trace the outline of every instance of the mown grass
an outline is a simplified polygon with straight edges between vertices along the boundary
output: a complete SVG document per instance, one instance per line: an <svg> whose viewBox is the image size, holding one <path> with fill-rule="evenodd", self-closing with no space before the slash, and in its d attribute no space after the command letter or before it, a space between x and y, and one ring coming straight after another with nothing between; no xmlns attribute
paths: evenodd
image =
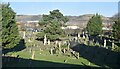
<svg viewBox="0 0 120 69"><path fill-rule="evenodd" d="M81 65L93 66L98 67L98 66L92 63L90 63L90 65L88 65L89 63L89 61L81 57L78 59L77 59L73 56L71 57L65 56L62 54L54 54L52 55L48 52L50 51L35 51L35 56L34 60L38 60L47 61L60 63L71 64ZM19 58L30 59L31 59L32 53L31 53L27 51L19 51L21 52L11 53L7 53L10 54L19 55ZM14 61L14 64L12 61L11 64L14 65L15 64L17 66ZM21 66L21 65L24 66L23 64L18 65ZM23 63L27 63L25 62L23 61ZM66 62L63 61L67 60L66 61Z"/></svg>

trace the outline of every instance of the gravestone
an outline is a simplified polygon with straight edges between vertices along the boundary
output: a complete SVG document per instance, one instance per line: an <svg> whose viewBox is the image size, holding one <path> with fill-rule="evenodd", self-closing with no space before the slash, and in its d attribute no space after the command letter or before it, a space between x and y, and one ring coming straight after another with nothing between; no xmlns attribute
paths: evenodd
<svg viewBox="0 0 120 69"><path fill-rule="evenodd" d="M100 46L99 45L99 42L97 40L95 44L96 45Z"/></svg>
<svg viewBox="0 0 120 69"><path fill-rule="evenodd" d="M61 51L61 42L59 42L59 55Z"/></svg>
<svg viewBox="0 0 120 69"><path fill-rule="evenodd" d="M87 64L90 65L90 62Z"/></svg>
<svg viewBox="0 0 120 69"><path fill-rule="evenodd" d="M80 34L78 32L78 38L80 38Z"/></svg>
<svg viewBox="0 0 120 69"><path fill-rule="evenodd" d="M46 45L47 41L46 34L44 36L44 45Z"/></svg>
<svg viewBox="0 0 120 69"><path fill-rule="evenodd" d="M69 47L67 48L69 52L70 45L69 41L67 46Z"/></svg>
<svg viewBox="0 0 120 69"><path fill-rule="evenodd" d="M57 47L58 41L56 39L55 43L55 47Z"/></svg>
<svg viewBox="0 0 120 69"><path fill-rule="evenodd" d="M85 39L85 33L83 31L83 39Z"/></svg>
<svg viewBox="0 0 120 69"><path fill-rule="evenodd" d="M53 55L53 49L51 47L50 52L50 54Z"/></svg>
<svg viewBox="0 0 120 69"><path fill-rule="evenodd" d="M84 43L86 45L87 45L87 41L88 41L86 37Z"/></svg>
<svg viewBox="0 0 120 69"><path fill-rule="evenodd" d="M23 31L23 39L25 39L25 31Z"/></svg>
<svg viewBox="0 0 120 69"><path fill-rule="evenodd" d="M106 48L106 39L104 39L104 48Z"/></svg>
<svg viewBox="0 0 120 69"><path fill-rule="evenodd" d="M66 51L64 47L63 52L64 54Z"/></svg>
<svg viewBox="0 0 120 69"><path fill-rule="evenodd" d="M77 59L79 59L79 53L77 53Z"/></svg>
<svg viewBox="0 0 120 69"><path fill-rule="evenodd" d="M50 45L50 40L48 40L48 45Z"/></svg>
<svg viewBox="0 0 120 69"><path fill-rule="evenodd" d="M32 49L31 51L31 47L29 51L31 54Z"/></svg>
<svg viewBox="0 0 120 69"><path fill-rule="evenodd" d="M112 49L114 49L114 40L112 43Z"/></svg>
<svg viewBox="0 0 120 69"><path fill-rule="evenodd" d="M35 51L33 51L32 55L32 59L34 59L35 55Z"/></svg>
<svg viewBox="0 0 120 69"><path fill-rule="evenodd" d="M67 60L64 60L64 62L67 62Z"/></svg>

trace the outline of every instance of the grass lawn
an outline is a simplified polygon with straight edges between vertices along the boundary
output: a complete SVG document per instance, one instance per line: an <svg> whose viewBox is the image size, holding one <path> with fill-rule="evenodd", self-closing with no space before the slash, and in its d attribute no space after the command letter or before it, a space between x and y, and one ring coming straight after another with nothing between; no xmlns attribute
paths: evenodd
<svg viewBox="0 0 120 69"><path fill-rule="evenodd" d="M35 51L35 59L33 60L40 61L44 61L58 63L71 64L80 65L84 66L83 65L89 66L96 67L100 67L92 63L90 63L90 65L88 65L89 63L89 61L81 57L78 59L74 58L76 57L70 57L61 55L53 54L55 55L50 55L48 51ZM7 53L9 54L13 54L21 56L20 57L20 58L29 59L30 59L32 55L33 54L28 52L22 51L15 53ZM22 62L18 64L15 60L15 62L11 62L8 64L8 68L10 65L10 67L13 66L21 66L19 67L23 66L21 67L28 66L25 64L29 64L24 61L26 60L22 61L20 61ZM40 64L39 64L34 65L38 67L39 65L41 68ZM66 60L66 62L63 61ZM43 64L42 66L44 66ZM42 62L41 63L42 65Z"/></svg>

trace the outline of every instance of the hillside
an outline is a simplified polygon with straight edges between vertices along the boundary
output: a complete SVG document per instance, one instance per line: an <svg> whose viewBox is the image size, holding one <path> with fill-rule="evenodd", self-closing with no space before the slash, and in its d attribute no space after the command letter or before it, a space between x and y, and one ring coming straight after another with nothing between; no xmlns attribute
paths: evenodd
<svg viewBox="0 0 120 69"><path fill-rule="evenodd" d="M94 14L83 14L85 15L75 16L67 16L69 20L66 24L69 25L76 25L81 27L85 27L88 21L93 15ZM16 18L18 22L23 21L21 22L32 21L40 20L42 17L42 15L17 15ZM113 23L112 20L108 17L102 16L103 23Z"/></svg>

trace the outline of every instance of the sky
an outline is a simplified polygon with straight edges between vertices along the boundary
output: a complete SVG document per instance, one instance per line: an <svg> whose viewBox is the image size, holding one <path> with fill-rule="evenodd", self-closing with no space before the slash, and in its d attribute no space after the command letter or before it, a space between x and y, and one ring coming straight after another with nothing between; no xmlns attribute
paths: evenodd
<svg viewBox="0 0 120 69"><path fill-rule="evenodd" d="M118 11L118 2L10 2L10 5L12 8L17 14L18 15L22 14L29 15L36 15L49 14L49 11L56 10L54 9L59 9L61 13L63 13L65 15L77 16L85 14L93 14L98 13L104 16L110 17L117 13Z"/></svg>
<svg viewBox="0 0 120 69"><path fill-rule="evenodd" d="M120 0L2 0L0 1L9 2L118 2Z"/></svg>

